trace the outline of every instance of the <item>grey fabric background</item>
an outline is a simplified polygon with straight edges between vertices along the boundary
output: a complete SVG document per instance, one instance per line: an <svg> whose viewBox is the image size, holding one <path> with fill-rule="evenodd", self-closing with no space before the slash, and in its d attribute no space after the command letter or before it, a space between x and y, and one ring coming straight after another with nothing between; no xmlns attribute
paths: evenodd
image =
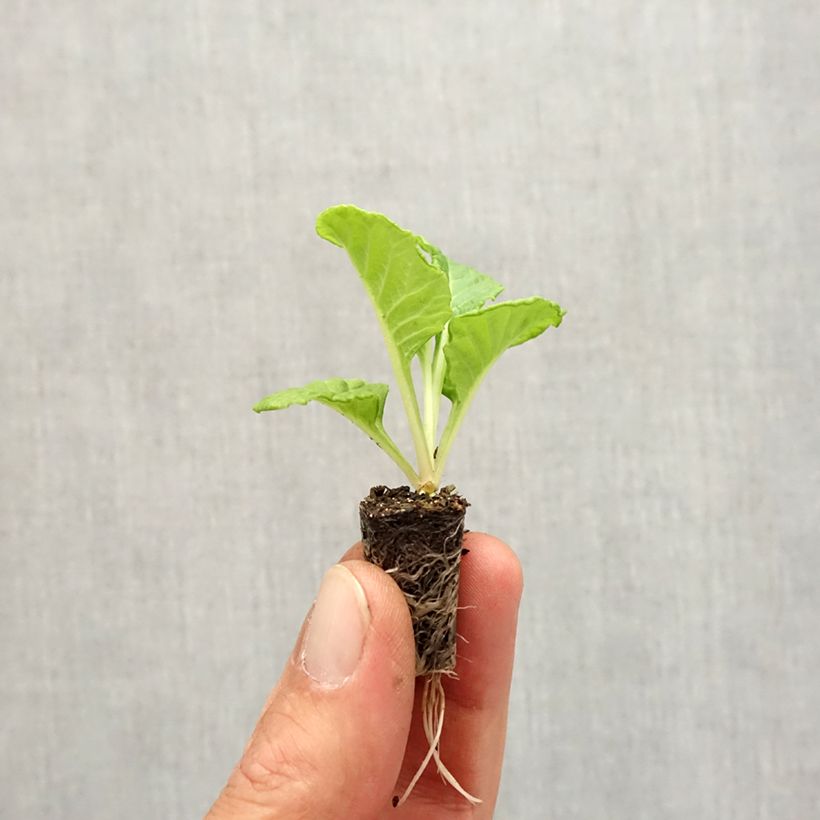
<svg viewBox="0 0 820 820"><path fill-rule="evenodd" d="M356 504L372 482L400 483L400 473L346 421L318 406L257 418L248 407L264 393L326 375L386 379L389 370L366 299L342 254L313 235L315 214L344 200L386 212L463 260L503 278L512 297L540 293L569 308L564 326L502 360L482 390L452 455L450 477L473 502L468 525L503 536L520 553L526 575L505 774L497 817L563 820L809 820L820 816L820 56L820 7L810 0L431 3L4 0L0 25L0 310L2 345L0 645L0 816L9 820L197 817L205 810L237 757L326 568L356 537Z"/></svg>

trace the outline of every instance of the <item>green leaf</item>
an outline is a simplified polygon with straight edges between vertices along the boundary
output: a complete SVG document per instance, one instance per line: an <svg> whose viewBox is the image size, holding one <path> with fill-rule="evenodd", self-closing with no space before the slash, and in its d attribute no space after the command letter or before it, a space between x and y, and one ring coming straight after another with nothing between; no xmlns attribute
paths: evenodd
<svg viewBox="0 0 820 820"><path fill-rule="evenodd" d="M382 419L385 400L389 388L385 384L369 383L359 379L333 379L315 381L302 387L286 389L268 396L257 403L253 408L257 413L267 411L283 409L296 404L305 405L311 401L318 401L341 413L358 424L369 424Z"/></svg>
<svg viewBox="0 0 820 820"><path fill-rule="evenodd" d="M492 278L468 266L449 260L448 270L451 293L451 308L455 317L482 308L487 301L493 301L503 290L503 286Z"/></svg>
<svg viewBox="0 0 820 820"><path fill-rule="evenodd" d="M451 310L455 316L479 309L488 301L494 300L503 290L503 286L492 278L479 272L473 268L456 262L445 255L440 249L422 239L422 247L429 255L432 262L447 274L451 295Z"/></svg>
<svg viewBox="0 0 820 820"><path fill-rule="evenodd" d="M558 305L538 297L505 302L453 318L449 324L449 337L444 349L446 368L441 392L453 403L437 452L434 484L440 481L448 453L468 407L479 384L493 363L506 349L523 343L543 333L547 327L560 325L564 312Z"/></svg>
<svg viewBox="0 0 820 820"><path fill-rule="evenodd" d="M436 266L426 260L420 250L426 243L419 237L401 228L381 214L365 211L351 205L338 205L325 210L317 217L316 230L321 237L345 249L361 277L377 312L388 346L395 348L403 360L409 362L417 351L431 338L439 333L451 316L449 287L446 275Z"/></svg>
<svg viewBox="0 0 820 820"><path fill-rule="evenodd" d="M388 389L386 384L366 382L360 379L334 378L312 382L302 387L286 389L268 396L257 403L252 409L258 413L286 408L296 404L306 405L311 401L317 401L333 409L354 423L391 457L413 482L419 478L385 430L383 424L383 412Z"/></svg>
<svg viewBox="0 0 820 820"><path fill-rule="evenodd" d="M538 336L551 326L557 327L561 322L564 312L557 304L538 297L505 302L453 318L449 324L449 338L444 350L446 368L442 392L454 404L466 404L490 367L504 351Z"/></svg>

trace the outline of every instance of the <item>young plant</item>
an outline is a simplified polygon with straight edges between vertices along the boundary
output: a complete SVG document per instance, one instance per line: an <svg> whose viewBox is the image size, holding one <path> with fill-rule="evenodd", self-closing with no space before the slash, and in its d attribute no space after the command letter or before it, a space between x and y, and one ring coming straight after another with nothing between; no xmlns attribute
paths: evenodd
<svg viewBox="0 0 820 820"><path fill-rule="evenodd" d="M332 408L353 422L393 460L417 490L431 495L439 487L447 457L477 388L493 363L505 350L525 342L560 324L564 313L558 305L537 296L485 306L502 292L503 286L490 277L448 258L443 252L419 236L401 228L381 214L364 211L352 205L339 205L323 211L316 221L318 235L346 250L374 305L404 408L415 448L415 468L384 429L383 415L388 385L355 379L332 378L274 393L254 405L256 413L317 401ZM442 396L450 400L449 414L439 439L439 427ZM414 382L412 372L413 359L418 360L421 376L420 391Z"/></svg>
<svg viewBox="0 0 820 820"><path fill-rule="evenodd" d="M559 325L565 312L557 305L538 296L485 306L499 295L503 287L490 277L454 261L423 238L401 228L381 214L364 211L352 205L338 205L319 214L316 226L319 236L345 249L359 274L375 310L404 407L415 450L415 465L399 448L384 428L383 415L388 385L355 379L333 378L274 393L254 405L257 413L317 401L347 417L381 448L403 472L415 489L375 486L359 506L364 557L389 572L403 592L410 609L416 645L416 674L425 676L421 719L430 750L395 805L402 804L432 759L442 777L472 803L481 802L462 787L440 759L439 746L444 716L444 690L440 676L454 674L456 655L456 615L464 518L468 503L449 486L438 490L452 444L478 387L492 364L505 351ZM439 436L442 396L450 401L445 424ZM412 376L415 360L421 373L418 385Z"/></svg>

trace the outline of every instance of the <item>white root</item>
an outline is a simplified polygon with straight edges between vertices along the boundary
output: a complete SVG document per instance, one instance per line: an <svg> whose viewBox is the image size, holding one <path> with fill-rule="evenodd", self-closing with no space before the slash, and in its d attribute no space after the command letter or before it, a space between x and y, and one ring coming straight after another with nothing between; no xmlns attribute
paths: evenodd
<svg viewBox="0 0 820 820"><path fill-rule="evenodd" d="M439 745L444 722L445 704L445 695L440 672L432 672L425 680L422 698L422 722L425 736L429 744L428 752L402 795L394 804L397 808L406 801L431 760L435 760L437 770L443 779L473 805L481 804L482 800L468 793L458 782L442 761L439 754Z"/></svg>

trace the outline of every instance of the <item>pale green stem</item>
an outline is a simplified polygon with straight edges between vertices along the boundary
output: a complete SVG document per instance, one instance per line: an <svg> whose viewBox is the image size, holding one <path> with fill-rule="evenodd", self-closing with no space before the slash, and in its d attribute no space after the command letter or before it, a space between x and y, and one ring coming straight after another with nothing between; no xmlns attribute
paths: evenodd
<svg viewBox="0 0 820 820"><path fill-rule="evenodd" d="M442 388L446 363L444 355L444 348L446 344L448 336L448 325L445 325L441 333L436 338L433 356L432 373L432 391L435 397L431 422L430 426L432 429L434 442L438 432L439 420L439 416L442 394ZM434 443L432 450L433 454L436 452ZM437 453L434 457L434 464L437 459Z"/></svg>
<svg viewBox="0 0 820 820"><path fill-rule="evenodd" d="M472 393L464 402L451 405L450 413L439 443L436 455L436 465L434 475L434 482L437 486L441 479L446 460L453 442L455 436L472 398Z"/></svg>
<svg viewBox="0 0 820 820"><path fill-rule="evenodd" d="M358 427L391 458L402 471L412 484L417 486L421 483L418 475L412 466L402 454L398 447L384 428L380 421L375 421L372 427L365 424L360 424L355 418L347 416L332 404L327 402L327 406L354 423Z"/></svg>
<svg viewBox="0 0 820 820"><path fill-rule="evenodd" d="M421 487L433 481L434 468L431 454L428 450L417 398L412 380L412 375L409 362L405 361L397 351L391 353L391 359L413 439L418 463L418 479L417 486Z"/></svg>
<svg viewBox="0 0 820 820"><path fill-rule="evenodd" d="M433 359L431 355L429 346L425 345L418 354L422 377L424 412L424 419L423 423L427 448L432 460L435 448L436 426L438 403L434 392L433 371Z"/></svg>
<svg viewBox="0 0 820 820"><path fill-rule="evenodd" d="M373 437L373 430L369 431L363 427L362 429L372 437L374 441L387 455L389 455L414 486L418 486L421 482L419 476L408 461L403 456L397 446L383 428L377 431L377 435Z"/></svg>

